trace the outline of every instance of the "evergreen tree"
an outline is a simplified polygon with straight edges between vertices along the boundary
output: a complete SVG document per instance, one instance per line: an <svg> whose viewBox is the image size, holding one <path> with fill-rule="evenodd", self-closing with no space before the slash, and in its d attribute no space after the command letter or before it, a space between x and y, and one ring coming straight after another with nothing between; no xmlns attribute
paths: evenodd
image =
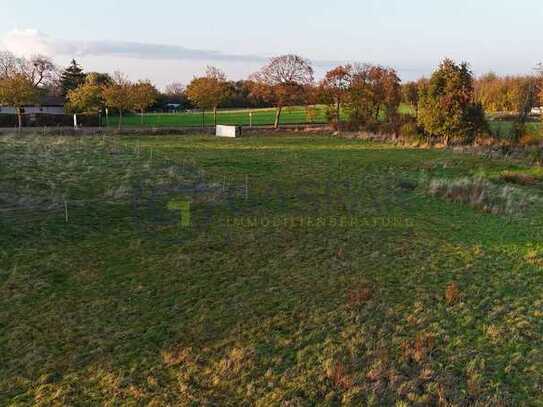
<svg viewBox="0 0 543 407"><path fill-rule="evenodd" d="M65 96L70 91L76 89L85 82L86 75L74 58L70 65L62 72L61 77L61 86L62 92Z"/></svg>
<svg viewBox="0 0 543 407"><path fill-rule="evenodd" d="M484 110L481 104L475 102L473 80L473 75L467 63L457 64L449 59L445 59L426 84L420 88L419 100L418 123L430 137L441 137L444 143L448 144L450 140L466 144L474 141L476 136L487 132L487 125Z"/></svg>

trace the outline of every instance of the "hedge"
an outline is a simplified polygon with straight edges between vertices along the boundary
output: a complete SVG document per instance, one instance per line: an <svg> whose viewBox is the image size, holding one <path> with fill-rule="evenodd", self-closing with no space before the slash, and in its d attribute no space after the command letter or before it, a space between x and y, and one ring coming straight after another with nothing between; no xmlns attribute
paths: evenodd
<svg viewBox="0 0 543 407"><path fill-rule="evenodd" d="M57 115L40 113L38 114L33 114L23 115L23 127L73 127L73 115ZM100 120L98 115L86 114L77 114L78 126L83 127L100 127ZM18 119L16 114L0 114L0 128L7 128L18 127Z"/></svg>

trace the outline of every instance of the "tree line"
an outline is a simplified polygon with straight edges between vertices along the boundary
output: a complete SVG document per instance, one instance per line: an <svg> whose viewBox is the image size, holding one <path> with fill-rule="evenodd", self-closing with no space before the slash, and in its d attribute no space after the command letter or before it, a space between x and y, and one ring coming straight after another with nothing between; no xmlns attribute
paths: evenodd
<svg viewBox="0 0 543 407"><path fill-rule="evenodd" d="M185 87L178 83L168 85L162 93L150 81L142 80L133 83L120 73L109 74L94 72L85 73L75 60L64 70L57 69L52 61L45 57L39 56L29 59L19 58L3 51L0 55L0 103L16 107L19 118L23 106L33 103L40 94L46 93L66 96L69 111L95 113L110 109L120 115L119 127L125 112L139 112L143 120L145 111L165 109L168 105L213 112L216 125L218 107L274 107L276 112L274 125L278 128L284 107L302 105L325 105L327 121L338 131L362 129L386 134L423 137L431 142L440 141L444 143L468 143L489 134L486 112L514 112L516 116L514 129L517 139L525 130L525 124L533 107L540 105L543 97L542 85L543 69L531 76L498 76L491 73L476 79L468 64L445 59L429 78L403 84L394 69L372 64L350 64L338 66L328 71L322 80L316 82L311 61L296 55L285 55L273 58L245 81L229 81L224 72L214 66L208 66L204 74L196 77ZM401 102L410 107L411 112L400 114Z"/></svg>

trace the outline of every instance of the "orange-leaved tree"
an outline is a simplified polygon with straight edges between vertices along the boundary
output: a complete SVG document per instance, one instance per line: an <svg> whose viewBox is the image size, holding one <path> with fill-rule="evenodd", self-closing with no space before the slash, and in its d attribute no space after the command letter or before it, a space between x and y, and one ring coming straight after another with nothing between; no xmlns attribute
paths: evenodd
<svg viewBox="0 0 543 407"><path fill-rule="evenodd" d="M159 93L153 84L149 81L140 81L131 87L131 95L133 108L140 112L141 118L141 123L143 126L144 120L144 112L157 101Z"/></svg>
<svg viewBox="0 0 543 407"><path fill-rule="evenodd" d="M335 121L337 129L339 130L341 119L341 108L342 104L347 97L349 89L351 85L353 76L353 67L350 65L342 65L344 66L339 66L327 72L320 84L320 88L322 97L325 102L334 106L335 112Z"/></svg>
<svg viewBox="0 0 543 407"><path fill-rule="evenodd" d="M105 102L106 106L119 110L119 122L118 124L119 130L122 126L123 112L134 108L132 93L133 84L122 74L120 72L116 72L113 76L111 83L104 86L102 90L102 96Z"/></svg>
<svg viewBox="0 0 543 407"><path fill-rule="evenodd" d="M214 118L214 125L217 125L217 109L224 101L228 95L228 88L225 74L217 68L210 66L206 67L206 75L201 77L195 77L187 87L186 89L186 93L189 100L200 108L204 114L206 109L213 110Z"/></svg>
<svg viewBox="0 0 543 407"><path fill-rule="evenodd" d="M252 93L254 97L260 98L274 105L276 109L276 114L274 128L278 128L282 109L286 106L290 106L305 103L306 88L312 85L314 80L313 71L310 61L296 55L285 55L273 58L258 72L250 76L253 83Z"/></svg>

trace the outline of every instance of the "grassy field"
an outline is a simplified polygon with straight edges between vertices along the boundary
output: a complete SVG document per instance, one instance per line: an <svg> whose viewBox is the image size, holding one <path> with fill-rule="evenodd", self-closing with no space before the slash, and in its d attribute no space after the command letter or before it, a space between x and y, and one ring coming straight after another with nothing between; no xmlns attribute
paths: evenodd
<svg viewBox="0 0 543 407"><path fill-rule="evenodd" d="M249 126L251 122L249 114L252 113L252 125L258 126L273 125L275 120L275 108L267 109L249 109L227 110L219 110L217 118L218 124L228 125ZM144 126L155 127L198 127L202 126L202 113L196 112L186 112L169 114L153 113L145 114L143 120ZM314 107L314 116L309 115L305 107L301 106L288 107L284 108L281 117L281 125L297 124L326 123L326 106L319 105ZM141 116L133 114L123 118L123 125L128 126L141 126ZM205 125L212 126L214 121L212 112L205 113ZM118 117L112 116L109 121L109 125L113 127L118 125ZM402 105L399 110L405 114L412 110L407 105Z"/></svg>
<svg viewBox="0 0 543 407"><path fill-rule="evenodd" d="M240 109L238 110L219 110L217 117L218 124L228 125L249 126L251 122L249 114L252 113L252 124L256 126L263 125L273 125L275 120L275 109ZM202 113L196 112L185 112L181 113L172 113L168 114L156 113L145 114L143 122L144 126L155 127L198 127L202 126ZM282 125L293 124L318 123L326 123L325 108L320 106L315 109L315 116L311 117L308 116L304 107L295 107L285 108L282 114L281 121ZM141 126L141 116L133 114L123 118L123 125L128 126ZM205 112L205 126L212 126L214 122L213 112ZM109 126L118 126L118 117L111 116Z"/></svg>
<svg viewBox="0 0 543 407"><path fill-rule="evenodd" d="M509 162L434 150L419 150L327 137L285 135L227 140L203 137L81 138L1 138L0 147L0 405L233 405L281 406L540 405L543 401L543 315L542 170ZM495 204L512 210L490 211L478 201L472 206L445 198L429 186L465 178L483 179L501 191ZM516 196L530 197L531 205L519 206Z"/></svg>
<svg viewBox="0 0 543 407"><path fill-rule="evenodd" d="M494 135L498 138L510 138L512 133L513 123L512 121L489 120L490 129ZM527 131L531 134L537 135L541 133L541 124L537 122L527 122Z"/></svg>

